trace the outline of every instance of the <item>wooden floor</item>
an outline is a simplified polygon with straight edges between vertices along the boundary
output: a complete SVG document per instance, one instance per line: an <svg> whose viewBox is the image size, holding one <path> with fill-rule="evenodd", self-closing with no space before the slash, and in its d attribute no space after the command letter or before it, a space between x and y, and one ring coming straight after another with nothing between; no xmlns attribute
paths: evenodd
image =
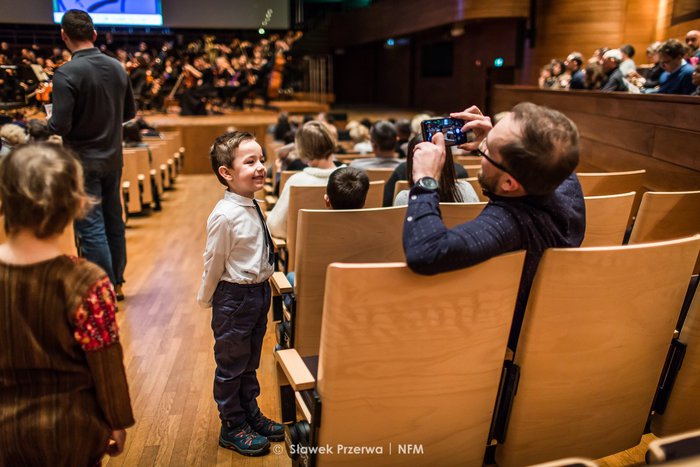
<svg viewBox="0 0 700 467"><path fill-rule="evenodd" d="M213 338L210 326L211 312L196 306L195 297L201 278L206 218L224 191L211 175L184 175L177 178L176 189L167 193L163 202L163 210L150 216L129 219L127 232L128 262L124 289L128 299L120 304L121 311L118 315L133 406L137 423L128 431L126 451L119 457L105 459L108 466L226 466L230 465L263 466L287 466L292 464L284 451L284 443L274 443L271 453L261 458L248 458L218 447L219 418L212 394L212 385L215 366L213 355ZM265 339L259 373L262 389L258 404L269 417L280 419L279 402L272 350L275 343L274 331L270 322ZM602 466L643 465L645 449L652 435L646 435L641 446L600 461Z"/></svg>
<svg viewBox="0 0 700 467"><path fill-rule="evenodd" d="M126 450L120 457L105 459L108 466L226 466L230 465L287 466L292 464L283 449L283 443L274 443L271 453L261 458L248 458L218 447L219 419L212 392L215 365L213 355L213 339L210 325L211 311L200 308L195 301L202 271L202 257L206 236L205 228L208 215L224 191L213 176L193 175L178 177L175 190L166 194L161 212L145 217L129 219L127 231L128 262L124 289L127 299L121 303L118 317L132 402L137 422L128 432ZM272 352L275 342L274 331L270 323L265 339L259 373L262 389L258 401L264 413L279 420L279 400Z"/></svg>

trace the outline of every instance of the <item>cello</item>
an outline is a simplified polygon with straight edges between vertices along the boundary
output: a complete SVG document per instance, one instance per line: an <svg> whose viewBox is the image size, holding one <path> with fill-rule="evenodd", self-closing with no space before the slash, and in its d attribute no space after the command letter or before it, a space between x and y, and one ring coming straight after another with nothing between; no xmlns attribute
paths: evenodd
<svg viewBox="0 0 700 467"><path fill-rule="evenodd" d="M275 55L275 61L270 74L270 78L268 83L267 94L268 99L276 99L280 96L280 91L283 81L283 73L286 60L283 52L280 50Z"/></svg>

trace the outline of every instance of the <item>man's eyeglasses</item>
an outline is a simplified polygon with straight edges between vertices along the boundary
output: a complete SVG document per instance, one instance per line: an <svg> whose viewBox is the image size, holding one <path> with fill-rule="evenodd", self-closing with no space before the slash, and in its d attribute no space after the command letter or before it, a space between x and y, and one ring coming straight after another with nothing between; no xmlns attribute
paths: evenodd
<svg viewBox="0 0 700 467"><path fill-rule="evenodd" d="M506 167L492 159L490 156L485 153L480 149L476 149L476 153L487 160L494 166L502 171L511 175L512 175L508 169Z"/></svg>

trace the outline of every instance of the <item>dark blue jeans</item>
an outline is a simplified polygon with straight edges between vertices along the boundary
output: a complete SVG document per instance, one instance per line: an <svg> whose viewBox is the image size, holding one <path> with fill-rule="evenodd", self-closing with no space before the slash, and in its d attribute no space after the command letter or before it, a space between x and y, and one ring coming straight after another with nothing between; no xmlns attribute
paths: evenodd
<svg viewBox="0 0 700 467"><path fill-rule="evenodd" d="M90 261L102 267L114 285L121 285L124 281L123 275L126 264L126 251L125 228L122 216L122 206L120 194L121 176L122 168L105 172L85 171L85 189L88 194L100 200L84 219L76 220L75 229L79 239L81 255Z"/></svg>
<svg viewBox="0 0 700 467"><path fill-rule="evenodd" d="M257 284L236 284L220 281L214 293L212 305L212 329L215 337L214 354L217 365L214 382L214 396L222 422L234 428L246 421L246 415L251 416L257 413L258 407L256 399L260 393L260 387L256 374L259 365L262 346L267 324L267 316L271 300L271 290L268 282Z"/></svg>

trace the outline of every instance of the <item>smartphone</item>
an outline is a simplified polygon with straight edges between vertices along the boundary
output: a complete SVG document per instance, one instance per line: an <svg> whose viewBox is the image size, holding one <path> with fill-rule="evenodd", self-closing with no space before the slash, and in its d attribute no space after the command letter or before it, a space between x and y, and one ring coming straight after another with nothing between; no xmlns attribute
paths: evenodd
<svg viewBox="0 0 700 467"><path fill-rule="evenodd" d="M422 138L426 141L431 141L432 137L438 132L443 132L446 146L460 145L474 140L474 134L471 130L466 132L462 132L465 121L460 119L447 117L443 117L421 121Z"/></svg>

